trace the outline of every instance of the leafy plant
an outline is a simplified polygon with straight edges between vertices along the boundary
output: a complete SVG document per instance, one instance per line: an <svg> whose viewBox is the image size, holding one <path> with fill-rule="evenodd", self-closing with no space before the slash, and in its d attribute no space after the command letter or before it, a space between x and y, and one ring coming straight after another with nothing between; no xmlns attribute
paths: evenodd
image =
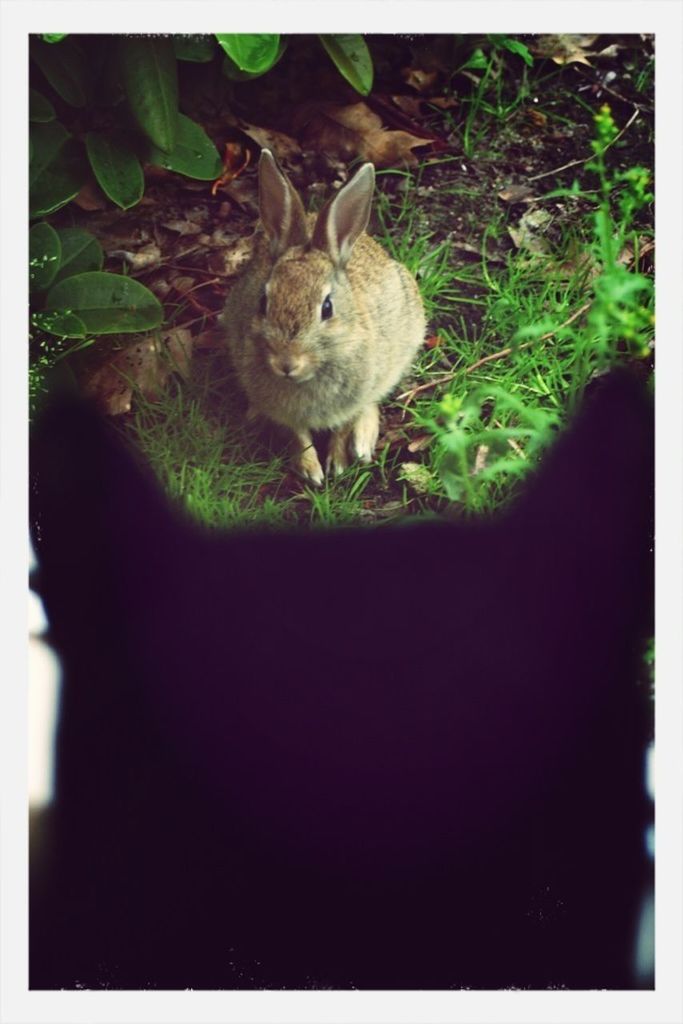
<svg viewBox="0 0 683 1024"><path fill-rule="evenodd" d="M58 99L69 106L83 110L86 122L91 124L82 141L71 134L56 116L53 103L37 89L31 89L30 118L30 217L39 218L62 207L78 194L91 170L104 193L119 207L126 210L139 202L144 190L143 163L161 166L200 180L212 180L220 175L223 166L216 148L200 126L178 112L177 54L172 39L157 37L121 37L106 53L98 40L87 36L81 43L74 37L64 38L57 44L32 37L30 55ZM204 45L194 36L190 49L194 55ZM109 121L109 127L101 127L103 119Z"/></svg>
<svg viewBox="0 0 683 1024"><path fill-rule="evenodd" d="M31 342L30 399L34 408L47 372L65 357L93 343L95 337L107 334L121 334L149 330L160 325L163 317L162 306L152 292L139 282L126 276L102 271L103 253L95 237L80 228L55 229L45 222L38 222L29 231L29 279L31 303Z"/></svg>

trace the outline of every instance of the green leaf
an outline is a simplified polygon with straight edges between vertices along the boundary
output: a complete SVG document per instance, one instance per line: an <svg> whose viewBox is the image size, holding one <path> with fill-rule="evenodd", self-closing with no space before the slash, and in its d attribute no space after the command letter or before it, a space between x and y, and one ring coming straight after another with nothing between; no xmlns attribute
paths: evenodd
<svg viewBox="0 0 683 1024"><path fill-rule="evenodd" d="M77 195L85 179L85 167L81 145L70 136L62 124L57 121L42 125L32 125L30 129L30 140L33 151L29 166L29 210L31 218L43 216L60 208Z"/></svg>
<svg viewBox="0 0 683 1024"><path fill-rule="evenodd" d="M328 54L340 72L356 91L363 95L368 95L372 89L373 79L373 62L367 45L362 35L352 34L340 35L320 35L319 39Z"/></svg>
<svg viewBox="0 0 683 1024"><path fill-rule="evenodd" d="M163 152L151 145L145 159L152 165L161 167L201 180L212 180L222 173L222 162L214 145L201 127L189 118L181 114L178 118L178 133L176 146L170 154Z"/></svg>
<svg viewBox="0 0 683 1024"><path fill-rule="evenodd" d="M119 44L119 63L122 82L133 117L143 132L154 145L165 152L170 152L175 147L178 124L178 96L177 63L171 38L122 38Z"/></svg>
<svg viewBox="0 0 683 1024"><path fill-rule="evenodd" d="M86 134L85 139L87 154L95 176L104 193L118 206L123 209L128 209L138 203L144 193L144 177L141 165L127 135L119 129L108 132L91 132Z"/></svg>
<svg viewBox="0 0 683 1024"><path fill-rule="evenodd" d="M177 35L173 37L174 51L177 59L197 63L206 63L211 61L216 51L214 37L210 35Z"/></svg>
<svg viewBox="0 0 683 1024"><path fill-rule="evenodd" d="M87 83L85 58L79 46L71 39L57 46L49 44L34 38L31 40L30 55L36 62L45 77L61 98L70 105L79 108L85 106L87 101Z"/></svg>
<svg viewBox="0 0 683 1024"><path fill-rule="evenodd" d="M515 39L504 36L495 39L495 45L502 47L515 54L521 57L529 67L533 65L533 57L527 47L522 43Z"/></svg>
<svg viewBox="0 0 683 1024"><path fill-rule="evenodd" d="M52 44L57 43L66 38L67 38L67 34L51 34L41 34L41 39L47 43Z"/></svg>
<svg viewBox="0 0 683 1024"><path fill-rule="evenodd" d="M483 51L479 47L472 52L472 53L468 59L458 70L480 70L485 69L488 65L488 60Z"/></svg>
<svg viewBox="0 0 683 1024"><path fill-rule="evenodd" d="M52 283L61 265L61 242L57 233L49 224L42 222L33 226L29 232L29 283L31 292L38 292L46 290Z"/></svg>
<svg viewBox="0 0 683 1024"><path fill-rule="evenodd" d="M225 52L241 71L257 74L262 74L271 68L277 61L281 55L280 46L280 36L276 34L217 34L216 38Z"/></svg>
<svg viewBox="0 0 683 1024"><path fill-rule="evenodd" d="M30 89L29 94L29 121L37 123L47 123L55 120L56 116L53 105L41 93L34 89Z"/></svg>
<svg viewBox="0 0 683 1024"><path fill-rule="evenodd" d="M121 275L98 271L84 273L68 277L54 285L48 294L44 311L75 314L84 325L87 332L96 335L145 331L159 326L163 318L163 310L159 301L150 290L134 279Z"/></svg>
<svg viewBox="0 0 683 1024"><path fill-rule="evenodd" d="M85 325L77 316L71 313L51 312L33 313L32 318L33 325L39 329L63 338L84 338L87 333Z"/></svg>
<svg viewBox="0 0 683 1024"><path fill-rule="evenodd" d="M61 264L54 283L65 278L89 271L100 271L103 265L104 256L100 245L96 238L88 232L79 228L64 228L57 231L61 245Z"/></svg>

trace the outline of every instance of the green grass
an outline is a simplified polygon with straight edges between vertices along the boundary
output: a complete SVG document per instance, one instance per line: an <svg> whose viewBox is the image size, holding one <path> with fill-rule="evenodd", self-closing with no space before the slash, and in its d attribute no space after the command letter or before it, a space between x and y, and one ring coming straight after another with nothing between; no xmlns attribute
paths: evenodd
<svg viewBox="0 0 683 1024"><path fill-rule="evenodd" d="M653 287L636 263L629 271L618 260L623 244L647 237L651 226L640 212L650 203L647 175L638 168L609 170L606 153L620 138L610 112L596 115L592 158L581 172L581 186L553 190L552 177L533 208L550 210L554 218L544 237L548 249L541 255L511 247L507 226L520 218L498 201L487 180L480 184L460 175L458 157L443 156L437 184L421 169L380 173L373 232L389 253L415 273L427 311L429 340L408 376L384 404L380 442L371 466L357 464L316 491L289 471L287 440L276 430L245 423L245 405L225 353L198 354L193 360L190 379L171 386L158 404L138 398L130 430L169 494L199 521L213 527L273 527L384 523L408 516L491 512L505 504L576 406L592 376L620 361L647 357L652 333ZM480 130L514 119L527 85L505 105L497 82L492 100L479 91ZM488 141L502 146L504 131L497 128Z"/></svg>

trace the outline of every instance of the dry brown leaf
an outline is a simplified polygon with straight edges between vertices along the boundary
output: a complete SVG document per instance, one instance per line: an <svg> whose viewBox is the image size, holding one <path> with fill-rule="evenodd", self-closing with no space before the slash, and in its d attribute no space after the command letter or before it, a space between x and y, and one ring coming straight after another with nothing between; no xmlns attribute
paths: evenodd
<svg viewBox="0 0 683 1024"><path fill-rule="evenodd" d="M381 119L363 101L343 107L331 104L310 105L306 108L304 129L306 145L334 154L344 161L349 161L358 156L375 164L378 168L417 163L417 159L411 151L416 147L430 145L433 140L417 137L405 131L388 130L383 127Z"/></svg>
<svg viewBox="0 0 683 1024"><path fill-rule="evenodd" d="M525 119L532 124L541 128L546 126L548 119L547 115L541 111L530 107L525 112Z"/></svg>
<svg viewBox="0 0 683 1024"><path fill-rule="evenodd" d="M224 245L220 248L209 253L207 259L207 267L212 273L222 277L233 277L239 274L252 255L254 242L254 235L234 241L232 245Z"/></svg>
<svg viewBox="0 0 683 1024"><path fill-rule="evenodd" d="M290 136L278 131L245 123L240 125L242 131L262 148L266 148L272 151L277 160L282 164L290 164L299 162L301 158L301 148L296 140Z"/></svg>
<svg viewBox="0 0 683 1024"><path fill-rule="evenodd" d="M534 197L534 190L527 185L521 184L512 184L498 193L498 198L508 203L513 204L531 201Z"/></svg>
<svg viewBox="0 0 683 1024"><path fill-rule="evenodd" d="M108 204L106 197L94 182L87 182L81 189L77 196L74 198L73 202L82 209L89 212L103 210L107 208Z"/></svg>
<svg viewBox="0 0 683 1024"><path fill-rule="evenodd" d="M590 49L597 39L597 35L567 34L549 34L538 36L528 47L534 55L551 59L556 63L560 65L576 62L591 66L587 56L592 56Z"/></svg>
<svg viewBox="0 0 683 1024"><path fill-rule="evenodd" d="M193 339L193 350L214 350L224 348L226 344L226 337L225 330L220 327L211 327L197 334Z"/></svg>
<svg viewBox="0 0 683 1024"><path fill-rule="evenodd" d="M438 73L436 70L430 71L426 71L419 68L405 68L401 70L401 76L406 83L418 92L423 93L433 87L438 77Z"/></svg>
<svg viewBox="0 0 683 1024"><path fill-rule="evenodd" d="M201 233L202 229L201 225L188 219L181 220L176 219L161 222L162 226L181 235L193 235Z"/></svg>
<svg viewBox="0 0 683 1024"><path fill-rule="evenodd" d="M409 452L414 453L424 450L433 442L433 435L421 435L408 444L407 449Z"/></svg>
<svg viewBox="0 0 683 1024"><path fill-rule="evenodd" d="M163 335L158 339L149 338L133 343L103 364L84 381L83 390L86 396L94 400L107 415L119 415L130 412L134 390L138 389L149 400L154 401L158 399L170 375L174 372L187 376L192 352L192 338L188 329L178 328Z"/></svg>
<svg viewBox="0 0 683 1024"><path fill-rule="evenodd" d="M161 260L161 253L159 248L155 243L151 243L134 252L122 249L112 250L108 250L107 255L111 257L116 257L124 260L127 265L134 271L138 272L151 269L159 265Z"/></svg>

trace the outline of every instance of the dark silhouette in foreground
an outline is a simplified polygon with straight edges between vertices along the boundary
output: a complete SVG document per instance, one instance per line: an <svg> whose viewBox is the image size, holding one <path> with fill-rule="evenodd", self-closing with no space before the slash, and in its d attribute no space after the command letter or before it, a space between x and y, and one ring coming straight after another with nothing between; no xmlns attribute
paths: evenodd
<svg viewBox="0 0 683 1024"><path fill-rule="evenodd" d="M283 534L207 534L178 517L112 431L83 405L55 404L36 429L32 453L32 522L50 631L64 670L57 764L57 790L45 863L34 860L30 904L30 983L32 988L369 988L634 987L631 959L638 900L651 873L641 841L649 812L642 779L643 754L650 730L649 696L638 682L642 639L652 624L653 409L637 381L617 376L600 381L575 422L556 442L510 512L490 522L428 523L370 530Z"/></svg>

